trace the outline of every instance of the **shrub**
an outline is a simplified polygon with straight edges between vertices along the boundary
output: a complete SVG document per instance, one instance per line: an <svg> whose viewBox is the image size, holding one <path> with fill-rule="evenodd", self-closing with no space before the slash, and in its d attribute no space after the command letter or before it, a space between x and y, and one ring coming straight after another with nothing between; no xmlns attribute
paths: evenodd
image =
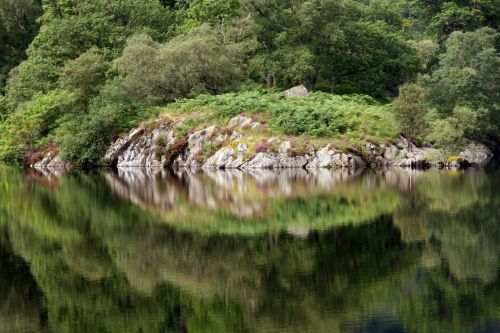
<svg viewBox="0 0 500 333"><path fill-rule="evenodd" d="M63 123L59 130L61 154L64 159L76 166L91 166L100 164L106 150L111 143L113 136L125 131L136 125L149 114L143 109L134 106L119 104L110 104L105 106L95 105L91 106L89 113L74 118Z"/></svg>
<svg viewBox="0 0 500 333"><path fill-rule="evenodd" d="M187 146L189 141L185 138L180 138L175 141L170 147L167 147L166 143L157 152L157 158L160 159L162 158L160 157L164 157L165 161L165 165L169 166L170 165L174 162L175 158L179 156L184 150Z"/></svg>
<svg viewBox="0 0 500 333"><path fill-rule="evenodd" d="M427 110L424 104L425 102L424 89L415 84L403 84L399 90L399 96L393 103L393 107L395 118L402 133L408 138L416 138L423 134L427 127L426 118Z"/></svg>
<svg viewBox="0 0 500 333"><path fill-rule="evenodd" d="M59 119L64 115L75 111L80 107L74 94L64 90L56 90L47 94L40 95L32 101L24 104L15 112L9 115L5 121L0 127L2 135L0 139L0 159L9 162L20 161L25 150L36 145L41 138L48 136L53 133L58 124Z"/></svg>

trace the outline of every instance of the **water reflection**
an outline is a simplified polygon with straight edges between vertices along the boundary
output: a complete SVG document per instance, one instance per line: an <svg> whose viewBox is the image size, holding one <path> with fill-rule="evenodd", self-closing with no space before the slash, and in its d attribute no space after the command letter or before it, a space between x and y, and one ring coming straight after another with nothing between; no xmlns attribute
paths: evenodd
<svg viewBox="0 0 500 333"><path fill-rule="evenodd" d="M137 169L91 174L22 173L0 167L0 224L4 237L0 238L0 279L11 282L2 285L0 298L9 301L0 307L0 327L11 327L15 317L18 332L167 332L455 332L495 332L500 323L500 283L498 278L500 258L500 182L498 173L411 172L388 170L359 175L325 171L315 173L299 170L278 174L271 172L172 173Z"/></svg>

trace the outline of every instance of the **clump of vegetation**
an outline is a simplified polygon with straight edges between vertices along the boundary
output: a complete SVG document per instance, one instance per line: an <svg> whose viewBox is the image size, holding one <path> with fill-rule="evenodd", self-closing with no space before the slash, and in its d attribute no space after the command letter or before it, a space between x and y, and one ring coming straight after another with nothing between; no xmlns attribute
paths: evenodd
<svg viewBox="0 0 500 333"><path fill-rule="evenodd" d="M365 95L356 95L344 96L318 92L312 93L305 97L287 99L272 91L264 90L243 91L239 94L231 93L214 96L210 95L202 95L194 99L187 99L176 102L164 108L162 112L168 115L185 115L189 118L184 120L182 125L177 128L177 134L181 136L196 128L210 124L217 124L225 126L230 118L243 113L251 116L258 115L267 119L269 128L276 134L297 136L304 135L319 138L330 138L347 137L355 140L362 135L380 143L388 138L396 138L398 131L390 108ZM198 114L201 109L203 114Z"/></svg>
<svg viewBox="0 0 500 333"><path fill-rule="evenodd" d="M393 102L393 108L396 120L404 136L408 138L416 138L422 135L427 128L427 124L426 119L427 109L425 105L425 92L423 88L415 84L405 84L400 87L399 92L399 97Z"/></svg>
<svg viewBox="0 0 500 333"><path fill-rule="evenodd" d="M125 87L133 96L136 101L150 103L164 102L184 97L192 97L205 92L219 93L235 82L238 77L238 69L230 49L225 46L210 29L202 29L190 32L188 35L179 37L165 44L157 44L149 35L138 35L128 41L121 57L116 61L119 71L125 76Z"/></svg>
<svg viewBox="0 0 500 333"><path fill-rule="evenodd" d="M158 145L156 153L157 154L157 158L161 160L163 156L165 165L171 165L178 156L184 151L188 144L188 140L183 137L176 140L169 146L167 146L166 140L156 144Z"/></svg>

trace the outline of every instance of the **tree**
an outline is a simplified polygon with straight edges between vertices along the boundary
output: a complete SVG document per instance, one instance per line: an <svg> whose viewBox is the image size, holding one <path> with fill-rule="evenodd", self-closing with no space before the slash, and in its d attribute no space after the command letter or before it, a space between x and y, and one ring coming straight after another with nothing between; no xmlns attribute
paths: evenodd
<svg viewBox="0 0 500 333"><path fill-rule="evenodd" d="M396 119L404 136L408 138L416 138L423 134L427 126L426 119L427 109L425 105L425 93L423 88L415 84L403 84L399 90L399 96L393 103L393 108Z"/></svg>
<svg viewBox="0 0 500 333"><path fill-rule="evenodd" d="M123 54L117 61L118 69L124 76L124 83L130 93L135 97L136 101L147 102L164 102L173 100L177 98L194 96L203 92L218 93L235 83L238 77L238 67L230 50L218 40L211 30L203 28L192 32L186 36L179 37L165 44L158 44L146 35L139 35L129 40Z"/></svg>
<svg viewBox="0 0 500 333"><path fill-rule="evenodd" d="M476 139L485 142L485 133L488 133L490 125L485 122L485 117L487 114L487 110L474 110L467 107L456 107L453 111L451 116L443 119L439 119L432 123L432 128L427 138L431 142L437 147L450 154L455 154L465 147L470 140Z"/></svg>
<svg viewBox="0 0 500 333"><path fill-rule="evenodd" d="M8 72L26 57L25 50L39 29L36 20L41 13L41 4L40 0L1 0L0 5L0 92L3 90Z"/></svg>
<svg viewBox="0 0 500 333"><path fill-rule="evenodd" d="M496 31L490 28L482 28L472 32L455 32L451 34L446 42L446 52L440 56L439 66L432 74L423 77L422 83L427 89L429 103L439 110L442 118L456 116L455 114L462 106L475 112L482 131L465 133L468 139L477 139L487 143L492 140L498 140L497 130L500 123L500 56L496 47L496 41L499 35Z"/></svg>
<svg viewBox="0 0 500 333"><path fill-rule="evenodd" d="M59 82L61 88L77 92L81 95L83 99L87 101L92 97L98 94L100 87L105 83L106 73L109 68L109 64L102 55L91 52L87 52L79 56L77 59L67 62L60 75Z"/></svg>
<svg viewBox="0 0 500 333"><path fill-rule="evenodd" d="M500 57L495 47L496 38L500 35L491 28L482 28L473 32L453 32L446 42L446 52L441 55L438 68L429 76L424 77L424 82L428 86L430 101L444 112L450 113L456 105L468 105L475 108L482 106L488 108L495 103L500 103Z"/></svg>
<svg viewBox="0 0 500 333"><path fill-rule="evenodd" d="M483 26L487 26L497 30L500 28L500 7L497 0L438 0L434 1L416 0L399 0L399 7L405 19L408 31L414 38L419 39L423 37L431 38L437 41L442 46L449 35L455 31L473 31Z"/></svg>
<svg viewBox="0 0 500 333"><path fill-rule="evenodd" d="M242 10L241 2L238 0L187 0L180 3L176 4L177 8L176 16L178 21L177 32L185 33L194 28L199 27L204 24L208 24L220 31L224 29L226 25L230 23L232 19L238 16Z"/></svg>
<svg viewBox="0 0 500 333"><path fill-rule="evenodd" d="M159 40L166 38L171 17L170 9L163 7L158 0L131 0L127 1L115 0L89 0L85 1L71 0L64 1L54 0L45 0L44 5L44 11L39 20L41 27L39 32L29 47L28 58L22 65L18 67L11 77L8 90L9 102L15 107L21 103L28 101L38 93L46 93L58 87L57 82L60 74L67 61L76 59L82 54L90 50L99 50L107 61L116 58L122 51L126 41L131 35L138 33L147 33Z"/></svg>
<svg viewBox="0 0 500 333"><path fill-rule="evenodd" d="M244 2L252 18L252 32L259 45L250 63L249 72L256 79L263 80L270 86L288 87L300 83L305 84L311 88L342 93L360 92L382 97L395 94L398 86L407 80L412 79L419 69L419 59L416 50L408 44L401 33L401 23L395 20L392 10L385 16L378 5L367 6L361 3L353 4L349 2L332 0L289 1L285 0L261 1L248 1Z"/></svg>

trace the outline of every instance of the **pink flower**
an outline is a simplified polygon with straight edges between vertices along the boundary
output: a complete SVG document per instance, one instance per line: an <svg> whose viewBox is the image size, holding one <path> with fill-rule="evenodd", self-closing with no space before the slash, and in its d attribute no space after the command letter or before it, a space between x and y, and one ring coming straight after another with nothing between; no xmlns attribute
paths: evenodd
<svg viewBox="0 0 500 333"><path fill-rule="evenodd" d="M266 147L264 143L259 144L256 148L256 153L260 153L264 151Z"/></svg>

